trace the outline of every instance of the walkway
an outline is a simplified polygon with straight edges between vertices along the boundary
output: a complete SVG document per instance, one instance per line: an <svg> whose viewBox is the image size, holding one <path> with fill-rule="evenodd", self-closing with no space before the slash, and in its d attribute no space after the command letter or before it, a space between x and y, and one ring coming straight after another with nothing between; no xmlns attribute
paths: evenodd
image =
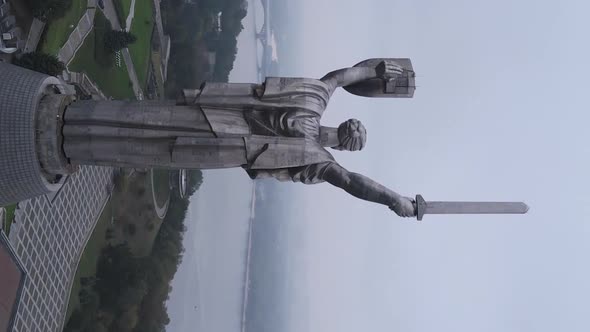
<svg viewBox="0 0 590 332"><path fill-rule="evenodd" d="M169 194L165 203L162 207L158 203L156 192L155 177L155 172L153 168L150 172L152 197L154 205L155 211L159 219L163 220L165 217L167 213L169 207L171 194L171 191L169 191Z"/></svg>
<svg viewBox="0 0 590 332"><path fill-rule="evenodd" d="M132 87L135 95L138 100L143 100L143 92L131 57L128 48L124 48L121 52L126 66L129 74L129 77L132 83ZM115 7L112 0L104 0L104 7L103 12L108 20L110 21L113 29L117 30L121 30L122 28L115 10Z"/></svg>
<svg viewBox="0 0 590 332"><path fill-rule="evenodd" d="M84 73L68 72L63 75L66 82L77 85L81 89L87 94L92 96L93 100L104 100L109 99L105 95L95 83Z"/></svg>
<svg viewBox="0 0 590 332"><path fill-rule="evenodd" d="M97 0L88 0L87 10L80 20L78 24L58 53L58 59L66 64L68 64L74 57L77 51L82 45L85 39L92 30L95 16Z"/></svg>
<svg viewBox="0 0 590 332"><path fill-rule="evenodd" d="M130 33L131 27L135 13L135 0L132 0L130 7L130 11L127 18L126 19L126 31Z"/></svg>
<svg viewBox="0 0 590 332"><path fill-rule="evenodd" d="M24 49L23 48L23 53L30 53L36 50L39 43L41 37L45 29L46 24L43 22L35 18L31 26Z"/></svg>

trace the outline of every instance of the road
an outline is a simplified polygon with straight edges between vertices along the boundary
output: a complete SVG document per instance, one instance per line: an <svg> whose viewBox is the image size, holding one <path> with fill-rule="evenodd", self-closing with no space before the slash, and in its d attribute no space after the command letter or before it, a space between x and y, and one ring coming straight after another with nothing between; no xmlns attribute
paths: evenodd
<svg viewBox="0 0 590 332"><path fill-rule="evenodd" d="M121 52L126 66L129 74L129 77L132 83L132 87L135 95L138 100L143 100L144 96L132 59L129 52L128 48L124 48ZM115 10L115 8L112 0L104 0L104 7L103 12L108 20L110 21L113 29L117 30L121 30L122 28Z"/></svg>

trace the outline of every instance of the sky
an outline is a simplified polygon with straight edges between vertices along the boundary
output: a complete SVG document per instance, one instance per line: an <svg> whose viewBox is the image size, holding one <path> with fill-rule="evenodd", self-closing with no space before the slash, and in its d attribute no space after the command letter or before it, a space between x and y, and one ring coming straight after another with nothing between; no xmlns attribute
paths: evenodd
<svg viewBox="0 0 590 332"><path fill-rule="evenodd" d="M536 331L590 331L590 268L587 258L590 248L590 197L586 172L590 168L588 78L590 74L590 45L587 41L589 3L580 0L552 1L465 0L431 1L387 0L300 0L293 6L294 36L289 41L291 59L279 59L293 64L284 71L291 76L320 77L329 71L373 57L411 57L419 86L413 99L367 99L336 91L322 120L324 124L334 126L350 117L361 119L368 131L367 147L361 152L333 152L334 157L347 169L364 174L406 196L421 194L428 200L524 200L531 208L526 216L426 216L423 222L401 219L384 207L362 201L326 184L310 186L293 184L285 196L295 206L285 218L285 222L299 223L307 236L303 259L293 272L302 285L296 291L307 300L290 305L291 331ZM232 79L239 82L249 78L253 53L242 42ZM205 183L223 183L226 171L206 173ZM250 184L244 181L242 190L233 190L229 198L251 191Z"/></svg>
<svg viewBox="0 0 590 332"><path fill-rule="evenodd" d="M243 289L245 252L250 215L252 182L248 177L244 177L243 170L204 171L204 181L199 190L192 196L185 222L187 230L183 237L185 250L183 258L172 284L173 289L167 306L171 321L166 330L170 332L199 331L240 331Z"/></svg>

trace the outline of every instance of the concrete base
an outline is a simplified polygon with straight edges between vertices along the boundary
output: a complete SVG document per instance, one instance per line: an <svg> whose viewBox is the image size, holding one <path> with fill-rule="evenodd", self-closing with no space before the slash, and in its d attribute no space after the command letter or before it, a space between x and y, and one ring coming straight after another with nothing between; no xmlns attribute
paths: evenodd
<svg viewBox="0 0 590 332"><path fill-rule="evenodd" d="M0 206L18 202L48 193L59 189L59 178L49 177L43 172L37 155L36 144L36 121L39 101L46 92L53 90L62 83L56 78L4 63L0 63Z"/></svg>

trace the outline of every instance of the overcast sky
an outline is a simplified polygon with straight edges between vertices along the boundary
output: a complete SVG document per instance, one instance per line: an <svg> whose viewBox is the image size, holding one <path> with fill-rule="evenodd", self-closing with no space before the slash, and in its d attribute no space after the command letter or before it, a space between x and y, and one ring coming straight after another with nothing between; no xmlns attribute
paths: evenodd
<svg viewBox="0 0 590 332"><path fill-rule="evenodd" d="M588 78L590 74L590 45L588 41L590 2L579 0L554 1L466 0L428 1L391 0L298 0L298 51L292 55L301 65L290 69L298 76L320 77L330 70L353 65L361 60L374 57L411 57L419 86L413 99L370 99L353 96L341 90L334 95L322 122L333 126L351 117L361 119L369 132L367 148L357 153L335 152L334 156L347 168L366 175L409 197L419 193L432 200L525 200L532 209L526 216L427 216L422 223L400 219L384 207L360 201L327 184L312 186L296 185L288 198L301 208L285 218L301 224L307 232L306 260L293 272L302 279L298 293L307 295L307 304L292 303L292 331L438 331L536 331L590 331L590 272L589 179L586 171L590 168ZM241 69L252 59L252 51L241 48L233 78L241 81ZM298 317L309 317L309 321L299 322Z"/></svg>

